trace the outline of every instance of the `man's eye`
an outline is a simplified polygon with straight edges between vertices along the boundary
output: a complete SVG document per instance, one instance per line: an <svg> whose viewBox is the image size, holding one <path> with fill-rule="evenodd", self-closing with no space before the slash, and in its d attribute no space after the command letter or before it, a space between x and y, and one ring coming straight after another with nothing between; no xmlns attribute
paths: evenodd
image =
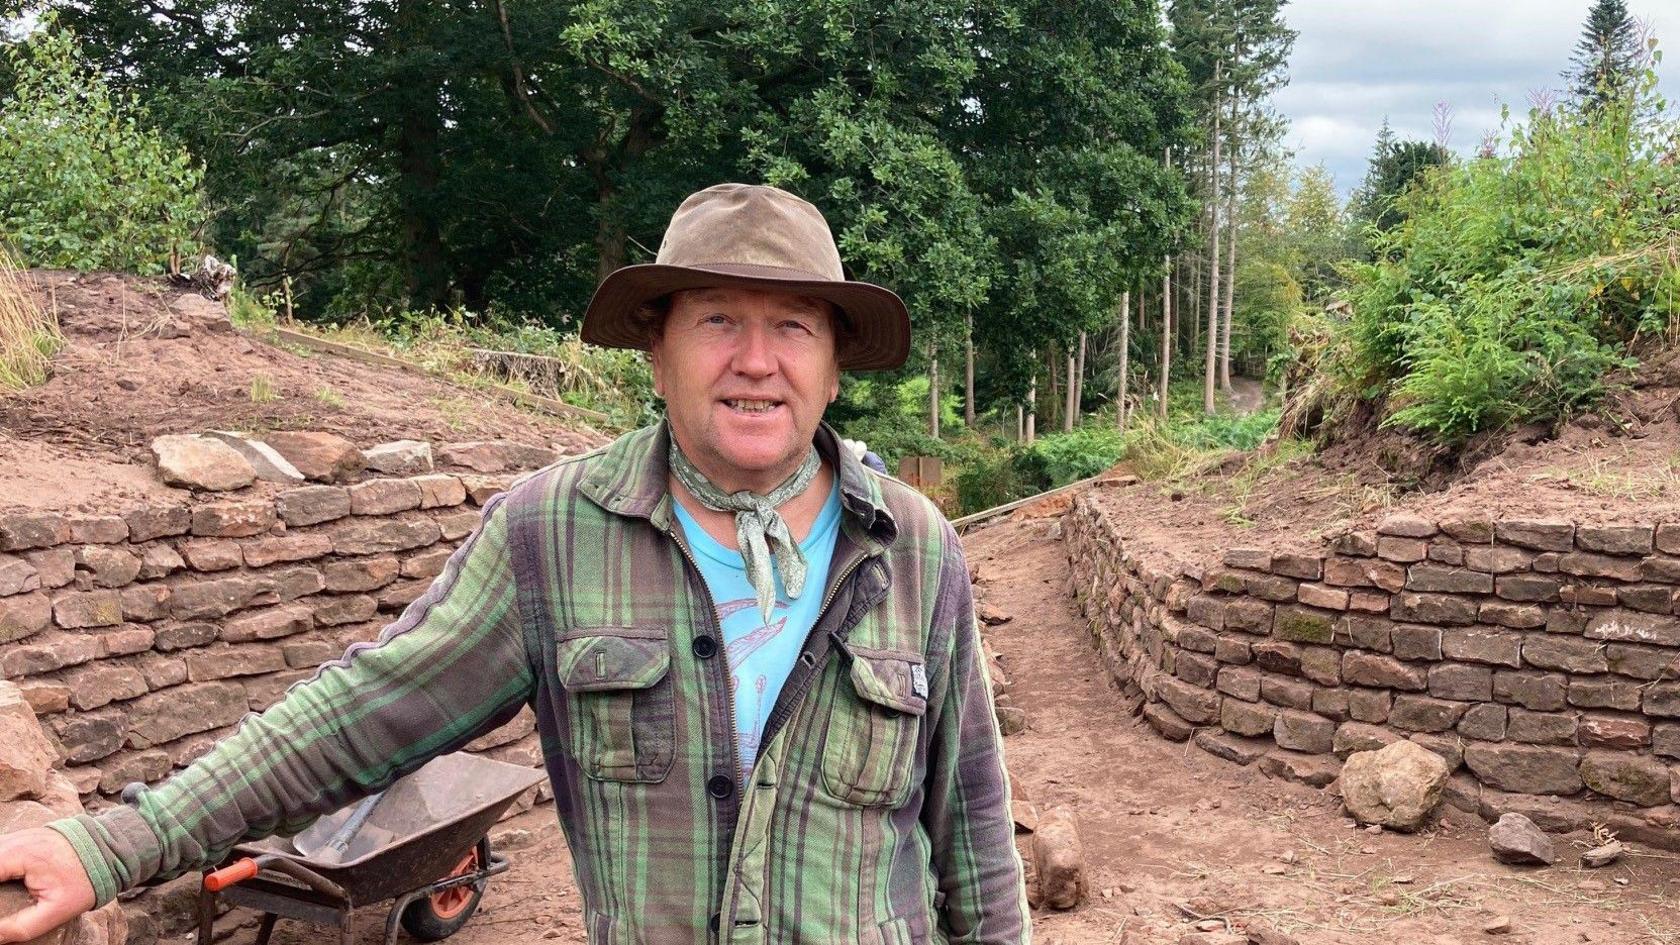
<svg viewBox="0 0 1680 945"><path fill-rule="evenodd" d="M790 320L783 323L783 328L789 328L796 329L805 333L809 334L812 330L809 325L803 322Z"/></svg>
<svg viewBox="0 0 1680 945"><path fill-rule="evenodd" d="M720 313L714 313L702 317L702 324L724 324L728 319Z"/></svg>

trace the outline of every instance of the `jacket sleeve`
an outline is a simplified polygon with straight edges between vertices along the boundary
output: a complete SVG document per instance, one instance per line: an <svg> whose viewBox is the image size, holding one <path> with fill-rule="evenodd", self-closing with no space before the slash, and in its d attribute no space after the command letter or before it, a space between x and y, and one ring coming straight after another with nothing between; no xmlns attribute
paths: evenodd
<svg viewBox="0 0 1680 945"><path fill-rule="evenodd" d="M983 662L967 567L954 530L946 523L942 566L934 615L934 653L942 652L936 641L945 639L948 662L929 695L935 709L922 820L932 842L933 864L944 900L939 922L952 945L1027 945L1030 935L1022 866L1014 844L1010 792L988 674Z"/></svg>
<svg viewBox="0 0 1680 945"><path fill-rule="evenodd" d="M233 734L172 778L97 816L84 814L49 824L71 842L89 875L100 905L140 883L218 864L236 843L301 830L321 815L381 789L436 756L451 752L513 717L529 699L535 684L518 610L503 496L489 504L477 530L452 556L432 586L372 643L355 643L261 714L247 715Z"/></svg>

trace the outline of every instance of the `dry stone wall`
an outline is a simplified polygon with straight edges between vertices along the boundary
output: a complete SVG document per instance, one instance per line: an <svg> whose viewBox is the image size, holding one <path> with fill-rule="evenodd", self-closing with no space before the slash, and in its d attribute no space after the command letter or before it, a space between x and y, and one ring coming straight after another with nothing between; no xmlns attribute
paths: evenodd
<svg viewBox="0 0 1680 945"><path fill-rule="evenodd" d="M1313 552L1231 547L1211 566L1128 549L1126 522L1099 490L1080 497L1064 522L1075 589L1106 665L1159 733L1282 777L1328 786L1349 754L1408 738L1440 754L1454 771L1446 799L1491 820L1506 812L1522 812L1550 830L1568 830L1603 822L1631 839L1680 849L1680 617L1675 616L1680 580L1680 524L1577 525L1566 521L1434 521L1408 514L1389 517L1374 530L1343 533Z"/></svg>
<svg viewBox="0 0 1680 945"><path fill-rule="evenodd" d="M88 801L111 800L130 782L155 782L188 763L234 727L246 713L268 707L288 688L355 641L371 639L430 584L450 555L478 523L481 505L515 476L435 473L338 485L302 485L262 498L209 497L108 515L20 512L0 515L0 677L14 682L53 735L70 780ZM531 764L538 759L528 716L475 745Z"/></svg>
<svg viewBox="0 0 1680 945"><path fill-rule="evenodd" d="M264 709L353 642L372 639L428 587L480 520L482 506L524 472L556 460L556 450L500 441L443 445L434 458L429 443L382 444L341 462L347 441L320 433L277 448L292 462L281 480L222 475L227 457L195 457L203 479L230 484L179 491L180 500L114 512L0 511L0 681L16 691L41 722L56 784L92 811L115 802L130 782L155 783L187 764L234 730L247 713ZM189 926L197 876L188 875L126 903L132 941L143 944ZM467 747L504 761L534 766L542 762L533 718L528 710ZM546 797L547 784L515 805L517 812ZM312 464L309 450L330 444L331 460ZM154 446L165 480L170 459Z"/></svg>

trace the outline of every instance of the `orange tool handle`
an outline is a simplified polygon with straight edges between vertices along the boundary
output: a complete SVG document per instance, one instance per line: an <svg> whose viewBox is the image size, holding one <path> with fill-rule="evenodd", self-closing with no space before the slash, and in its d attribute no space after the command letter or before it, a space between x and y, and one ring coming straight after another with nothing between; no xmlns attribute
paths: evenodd
<svg viewBox="0 0 1680 945"><path fill-rule="evenodd" d="M256 876L261 868L259 864L254 858L243 858L228 866L208 874L204 878L203 887L210 892L218 892Z"/></svg>

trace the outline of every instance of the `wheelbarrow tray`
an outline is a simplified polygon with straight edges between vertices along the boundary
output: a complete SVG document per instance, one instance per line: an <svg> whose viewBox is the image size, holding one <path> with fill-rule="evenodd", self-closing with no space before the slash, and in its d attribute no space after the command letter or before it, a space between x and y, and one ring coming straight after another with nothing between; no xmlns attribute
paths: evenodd
<svg viewBox="0 0 1680 945"><path fill-rule="evenodd" d="M341 887L353 904L362 905L396 897L431 883L450 872L501 817L518 796L544 779L544 771L465 753L455 753L435 759L391 785L339 863L316 860L299 852L290 838L272 838L234 848L240 856L276 855L298 862ZM307 833L329 835L353 813L354 803L318 820Z"/></svg>

